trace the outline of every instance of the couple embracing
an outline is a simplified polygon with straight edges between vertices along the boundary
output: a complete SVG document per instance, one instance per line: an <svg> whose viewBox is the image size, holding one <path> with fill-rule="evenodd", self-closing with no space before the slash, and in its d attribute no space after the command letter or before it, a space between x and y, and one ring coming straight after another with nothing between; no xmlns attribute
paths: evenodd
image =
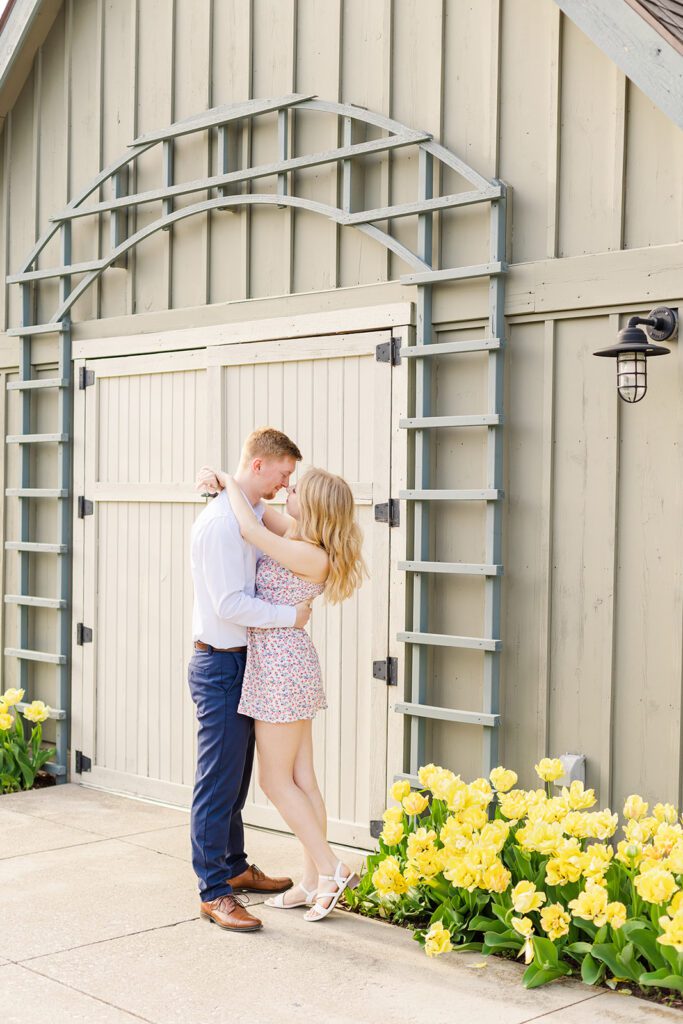
<svg viewBox="0 0 683 1024"><path fill-rule="evenodd" d="M335 856L326 839L326 809L314 773L311 722L318 711L327 707L316 650L304 629L310 617L311 603L318 595L335 604L347 598L361 585L365 570L351 489L343 479L320 469L309 469L293 487L288 482L302 456L294 441L273 428L261 428L247 438L234 477L205 466L198 474L198 490L220 493L198 516L191 533L191 561L194 586L193 627L194 650L187 677L198 720L197 764L191 811L192 864L199 881L202 917L231 931L256 931L263 923L246 909L244 892L271 893L266 903L281 910L307 906L306 921L321 921L333 910L345 888L358 885L358 876ZM304 847L304 867L301 881L295 886L290 878L271 878L246 858L241 814L249 790L255 746L258 754L259 784ZM281 514L263 502L274 497L283 487L287 489L286 512Z"/></svg>

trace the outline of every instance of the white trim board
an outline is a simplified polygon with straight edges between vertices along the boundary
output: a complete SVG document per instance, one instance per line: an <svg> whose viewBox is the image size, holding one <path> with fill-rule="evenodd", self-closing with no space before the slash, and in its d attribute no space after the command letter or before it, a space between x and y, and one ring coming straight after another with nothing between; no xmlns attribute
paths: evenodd
<svg viewBox="0 0 683 1024"><path fill-rule="evenodd" d="M410 324L414 321L414 307L412 303L399 302L386 305L343 309L264 319L192 327L179 330L165 330L143 334L133 333L103 338L73 339L73 357L90 359L129 354L131 350L131 340L135 340L134 354L187 349L198 349L237 344L380 330Z"/></svg>

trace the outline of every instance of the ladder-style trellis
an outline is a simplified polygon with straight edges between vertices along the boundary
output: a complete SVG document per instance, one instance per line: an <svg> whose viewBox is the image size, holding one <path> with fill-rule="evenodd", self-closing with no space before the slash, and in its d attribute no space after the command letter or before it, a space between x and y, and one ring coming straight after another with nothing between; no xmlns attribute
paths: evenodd
<svg viewBox="0 0 683 1024"><path fill-rule="evenodd" d="M505 185L486 179L425 133L359 107L297 94L215 108L138 139L55 216L18 271L6 280L21 289L22 324L7 332L20 338L19 379L7 385L21 395L21 432L5 439L20 446L20 487L5 492L20 503L20 537L4 545L19 557L19 593L4 598L18 607L18 645L4 651L19 660L19 685L28 691L30 662L46 662L57 666L59 705L50 716L56 720L57 757L48 768L61 781L66 781L69 707L69 667L72 638L71 601L73 387L70 311L78 298L110 267L126 267L126 255L143 239L184 219L208 211L262 205L305 209L364 232L400 257L411 270L400 282L416 286L417 321L414 342L395 356L407 360L414 407L400 425L413 434L410 489L398 494L412 509L408 558L397 567L412 576L412 607L406 610L411 627L397 637L409 646L410 700L396 705L394 710L410 718L409 766L402 776L416 781L418 766L425 761L425 723L427 718L478 725L484 729L484 770L496 764L499 718L502 480L502 435L505 242ZM432 416L432 358L479 351L488 353L488 409L473 416ZM429 473L434 428L487 427L487 470L482 490L435 490ZM434 646L482 650L484 661L483 707L479 713L427 705L428 652ZM418 149L418 193L415 201L362 210L352 209L352 182L362 157L410 147ZM434 269L432 265L432 226L435 212L475 204L490 205L490 258L487 264ZM429 621L430 579L435 572L485 576L484 638L430 633ZM435 344L432 335L432 292L435 285L474 278L489 278L487 338ZM485 503L486 511L485 563L447 563L431 560L430 508L437 501ZM234 169L234 128L248 128L255 118L276 112L278 120L279 158L273 163ZM342 145L329 151L289 156L290 120L296 111L315 111L338 119ZM216 132L217 173L194 181L174 182L174 143L183 136ZM340 167L341 205L336 207L291 194L292 172L333 163ZM72 264L72 225L80 217L110 218L110 246L105 257ZM55 489L31 487L30 458L32 445L58 445L58 481ZM51 554L59 559L58 594L52 599L30 594L31 557L36 554ZM158 189L129 193L130 171L140 156L154 147L161 147L162 183ZM58 620L56 653L30 649L32 608L53 608ZM32 339L47 334L59 335L59 370L56 378L33 377ZM53 543L37 543L30 538L32 501L58 502L58 536ZM47 322L33 323L34 289L49 279L59 279L59 306ZM46 389L58 389L58 421L55 433L31 433L37 404ZM417 217L417 243L415 253L377 224L405 217ZM470 191L433 195L438 165L456 172L471 185ZM128 235L129 211L160 202L161 217ZM38 270L39 256L57 231L61 237L61 265ZM380 138L352 143L356 122L379 130ZM273 193L249 192L252 182L270 178L277 184ZM174 211L175 197L201 195L197 202ZM108 184L112 197L86 205L87 200Z"/></svg>

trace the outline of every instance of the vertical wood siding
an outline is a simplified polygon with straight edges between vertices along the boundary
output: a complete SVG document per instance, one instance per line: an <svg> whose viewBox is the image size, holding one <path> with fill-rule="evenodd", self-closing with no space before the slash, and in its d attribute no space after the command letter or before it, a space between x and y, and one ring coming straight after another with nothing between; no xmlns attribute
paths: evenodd
<svg viewBox="0 0 683 1024"><path fill-rule="evenodd" d="M683 233L683 134L548 0L162 0L66 0L3 130L0 158L0 273L15 271L52 215L137 136L211 106L297 91L370 108L433 134L483 175L501 177L511 188L510 256L513 279L521 263L614 252L604 280L617 276L620 251L679 244ZM650 305L607 304L599 281L591 285L591 309L556 304L546 319L517 313L510 320L507 362L503 757L520 770L543 753L577 749L589 757L589 781L613 802L642 785L651 797L676 800L680 786L683 607L680 529L682 342L651 369L651 394L637 407L619 406L612 367L592 358L593 350L611 341L623 318ZM194 307L200 325L205 304L282 295L282 316L289 311L287 295L341 287L348 308L362 305L360 289L397 278L401 263L371 239L302 211L275 208L206 214L151 237L77 302L75 320ZM248 420L279 419L318 460L355 474L344 432L362 416L366 378L353 363L282 365L278 382L263 365L239 371L264 386L240 391L237 373L226 374L226 413L233 438ZM185 539L193 511L147 502L139 513L140 549L125 554L160 585L122 606L112 576L102 613L126 630L137 615L154 631L177 588L172 634L182 634L188 611ZM99 453L105 467L158 482L186 472L184 441L147 414L152 405L170 409L179 397L153 376L128 387L128 434L111 436ZM132 760L185 780L168 751L178 743L191 761L191 724L178 693L164 706L156 746L143 750L143 739L168 685L171 660L155 667L152 648L139 654L151 675L148 717L137 722L137 753L112 736L107 756L123 770ZM378 205L416 196L416 157L400 152L364 160L354 171L354 199ZM483 412L486 395L484 360L475 354L436 363L434 401L436 414ZM429 700L460 708L478 708L481 697L481 659L477 652L436 650ZM443 262L481 263L488 252L488 213L473 207L436 216L434 245ZM437 432L435 454L438 486L480 486L484 472L482 431ZM434 630L480 634L482 580L444 578L435 583ZM440 559L474 561L483 556L483 514L475 506L437 509L435 544ZM440 341L482 334L481 283L437 289L433 300ZM479 772L480 732L475 728L429 723L430 756L464 773ZM333 148L342 141L335 119L309 111L292 117L289 142L293 154ZM277 118L270 114L252 131L231 133L235 167L276 158ZM324 386L345 393L344 419L307 419L286 400L292 389ZM354 616L366 614L351 607L337 615L324 656L337 667L344 658L369 656ZM175 177L200 177L217 167L216 136L176 144ZM336 168L298 172L291 187L299 194L336 205L341 193ZM74 228L75 261L103 253L110 226L105 218ZM341 815L352 815L357 785L325 758L321 764ZM118 503L105 511L107 573L118 571L114 553L132 514ZM152 189L163 182L158 150L140 159L131 189ZM19 323L18 288L0 288L0 328ZM32 585L37 593L54 595L54 560L37 557ZM643 256L644 295L683 308L683 298L661 289ZM47 610L35 616L34 646L53 649L54 620ZM55 512L47 502L36 511L36 539L53 540ZM45 451L35 464L35 482L54 487L54 455ZM36 694L51 701L51 669L37 665L32 676ZM56 284L40 287L38 315L49 317L58 296ZM159 203L130 214L129 233L160 216ZM18 536L18 501L4 505L5 539ZM129 678L125 652L111 650L103 669ZM18 429L18 395L6 397L7 432ZM14 642L17 606L4 607L5 643ZM5 555L5 590L16 591L17 558ZM7 449L5 471L8 486L17 486L17 452ZM340 705L339 728L350 730L357 709ZM397 237L410 243L415 229L407 220L395 226ZM60 259L57 239L40 260L47 267ZM3 658L4 680L13 683L17 664ZM451 173L442 184L455 192L465 185ZM43 399L40 420L49 429L50 399ZM181 657L171 638L163 658ZM356 128L354 142L374 135Z"/></svg>

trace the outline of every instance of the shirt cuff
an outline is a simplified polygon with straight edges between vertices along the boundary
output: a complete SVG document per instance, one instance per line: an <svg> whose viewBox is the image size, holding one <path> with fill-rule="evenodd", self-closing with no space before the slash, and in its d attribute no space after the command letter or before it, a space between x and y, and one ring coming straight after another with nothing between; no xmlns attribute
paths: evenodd
<svg viewBox="0 0 683 1024"><path fill-rule="evenodd" d="M285 627L293 627L296 621L297 611L295 606L279 606L278 609L279 616L282 620L279 624Z"/></svg>

